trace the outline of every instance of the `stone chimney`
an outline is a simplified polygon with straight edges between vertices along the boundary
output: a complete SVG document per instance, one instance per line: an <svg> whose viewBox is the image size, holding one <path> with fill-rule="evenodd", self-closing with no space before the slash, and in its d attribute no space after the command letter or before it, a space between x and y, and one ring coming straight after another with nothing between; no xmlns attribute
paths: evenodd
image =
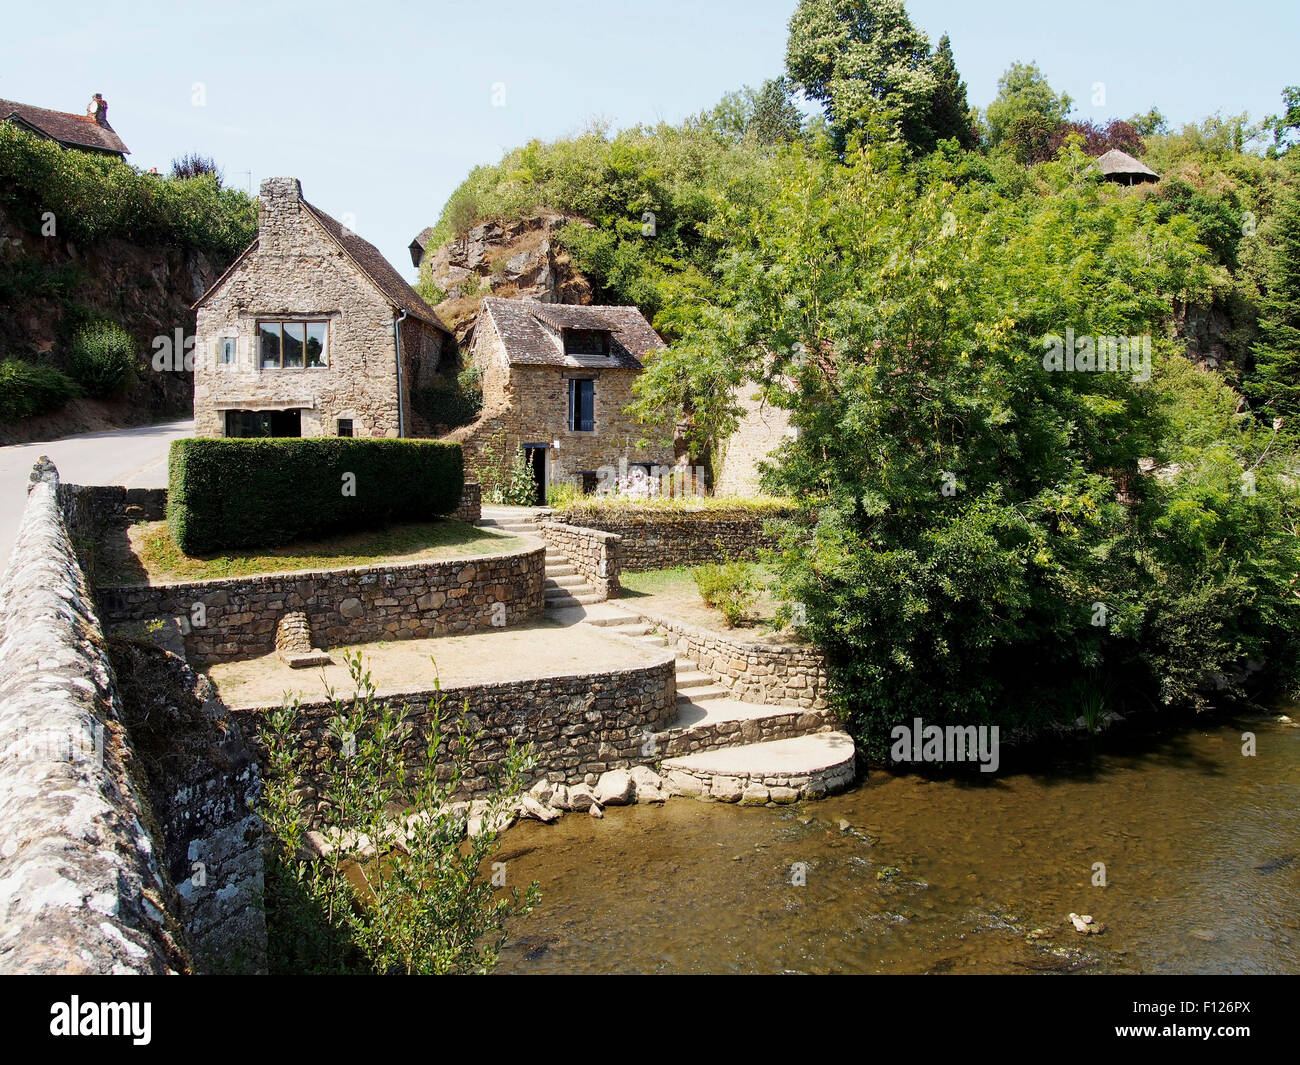
<svg viewBox="0 0 1300 1065"><path fill-rule="evenodd" d="M268 252L288 253L292 251L302 200L302 193L299 180L292 177L272 177L261 181L259 196L259 239L262 250Z"/></svg>
<svg viewBox="0 0 1300 1065"><path fill-rule="evenodd" d="M101 93L95 93L87 108L87 115L103 128L111 129L107 117L108 106Z"/></svg>

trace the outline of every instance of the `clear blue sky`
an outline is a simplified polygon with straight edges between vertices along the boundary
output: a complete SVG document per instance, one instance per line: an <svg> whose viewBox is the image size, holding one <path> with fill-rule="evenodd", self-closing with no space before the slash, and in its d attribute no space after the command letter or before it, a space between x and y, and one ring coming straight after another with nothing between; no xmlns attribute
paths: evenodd
<svg viewBox="0 0 1300 1065"><path fill-rule="evenodd" d="M617 127L661 120L677 121L712 104L725 92L782 72L787 22L797 0L580 0L464 2L187 2L183 0L99 0L93 4L13 2L6 11L0 50L0 97L79 113L95 91L110 103L110 120L131 149L132 164L168 170L172 158L192 149L216 159L233 185L284 173L300 177L308 200L349 223L412 277L406 243L436 218L444 201L469 170L530 139L562 136L601 116ZM1281 87L1300 82L1300 5L1291 0L1139 0L1057 4L1033 0L908 0L909 13L933 40L948 31L972 104L985 106L995 94L997 78L1011 60L1037 61L1053 85L1076 99L1075 118L1126 117L1156 104L1175 124L1245 111L1258 118L1279 108ZM1105 83L1106 105L1092 105L1095 82ZM495 84L504 86L504 106L493 106ZM194 83L203 83L204 105L197 106Z"/></svg>

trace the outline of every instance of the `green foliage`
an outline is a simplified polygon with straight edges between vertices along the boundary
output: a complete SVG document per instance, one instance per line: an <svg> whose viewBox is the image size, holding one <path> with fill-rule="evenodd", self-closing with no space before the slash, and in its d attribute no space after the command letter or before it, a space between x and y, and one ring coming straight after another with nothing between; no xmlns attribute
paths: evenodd
<svg viewBox="0 0 1300 1065"><path fill-rule="evenodd" d="M455 801L474 775L478 736L467 730L468 703L453 721L437 681L426 713L418 714L379 698L359 653L345 653L355 693L349 697L330 696L331 710L317 759L310 756L303 738L306 716L296 698L270 714L261 734L269 765L259 811L266 826L266 902L270 972L297 974L483 974L493 967L506 938L506 921L530 913L540 896L536 883L499 894L481 870L499 845L497 825L518 798L531 763L531 751L516 749L513 739L495 770L490 796L480 806L481 831L471 832L469 803ZM316 826L321 846L311 859L308 830ZM323 810L324 825L314 826L317 810Z"/></svg>
<svg viewBox="0 0 1300 1065"><path fill-rule="evenodd" d="M198 249L221 265L230 261L250 243L256 232L256 202L241 191L222 188L218 176L207 172L185 180L144 174L117 158L68 150L9 123L0 123L0 202L29 232L40 233L51 212L56 235L83 245L114 237L142 244L166 244Z"/></svg>
<svg viewBox="0 0 1300 1065"><path fill-rule="evenodd" d="M642 520L656 523L676 521L691 522L703 511L711 518L725 520L729 515L744 520L760 517L790 517L796 509L791 499L760 496L746 497L707 496L662 497L648 499L587 495L571 501L557 509L557 517L566 523L578 525L604 517L615 518L622 522Z"/></svg>
<svg viewBox="0 0 1300 1065"><path fill-rule="evenodd" d="M928 151L940 137L957 135L949 109L958 104L959 85L950 50L937 70L926 35L913 26L901 0L802 0L790 20L786 60L787 73L809 98L822 102L837 146L842 149L852 133L885 129L918 150ZM930 122L939 116L946 128L935 131ZM936 101L943 77L943 101Z"/></svg>
<svg viewBox="0 0 1300 1065"><path fill-rule="evenodd" d="M1168 342L1172 303L1205 301L1221 279L1190 218L1101 182L1074 141L1056 162L1037 167L1033 192L1011 194L937 155L917 171L901 149L877 145L839 164L787 155L778 191L761 210L735 209L723 223L731 238L714 306L642 376L647 390L693 369L680 364L708 355L716 392L743 385L790 412L799 436L781 445L767 477L771 488L792 495L810 521L785 526L777 569L780 598L806 605L810 634L831 656L844 706L867 753L881 755L889 726L919 713L927 722L992 723L1027 732L1079 716L1071 685L1096 670L1134 705L1200 706L1208 695L1242 693L1247 661L1265 658L1287 679L1296 636L1286 585L1299 568L1287 500L1264 460L1254 495L1241 494L1242 479L1265 449L1235 418L1233 396L1216 374L1192 370ZM1141 372L1052 372L1044 364L1044 337L1070 330L1081 336L1148 336L1153 350L1154 379ZM1146 457L1194 470L1167 483L1137 472ZM719 404L715 439L729 432L728 412ZM1105 625L1094 625L1095 603L1104 605Z"/></svg>
<svg viewBox="0 0 1300 1065"><path fill-rule="evenodd" d="M581 486L573 480L567 481L554 481L547 486L547 505L554 509L563 509L581 501L584 497Z"/></svg>
<svg viewBox="0 0 1300 1065"><path fill-rule="evenodd" d="M537 491L532 469L521 447L517 447L510 464L502 478L487 490L488 502L499 505L527 506L536 503Z"/></svg>
<svg viewBox="0 0 1300 1065"><path fill-rule="evenodd" d="M1255 366L1245 383L1246 392L1272 415L1283 415L1290 419L1300 418L1300 176L1300 171L1279 201L1271 226L1258 339L1253 350Z"/></svg>
<svg viewBox="0 0 1300 1065"><path fill-rule="evenodd" d="M949 37L945 34L940 40L932 61L936 82L935 90L931 98L931 107L928 125L935 143L949 138L956 139L962 149L971 149L977 146L978 139L967 99L966 85L960 78L952 51Z"/></svg>
<svg viewBox="0 0 1300 1065"><path fill-rule="evenodd" d="M7 421L15 421L52 412L60 407L78 391L74 382L59 370L47 364L16 359L4 359L0 364L0 417Z"/></svg>
<svg viewBox="0 0 1300 1065"><path fill-rule="evenodd" d="M106 399L121 393L133 380L136 370L137 351L135 342L125 330L113 322L102 321L87 326L78 331L69 346L65 359L67 370L85 393L94 398Z"/></svg>
<svg viewBox="0 0 1300 1065"><path fill-rule="evenodd" d="M453 380L440 379L433 385L416 391L414 397L414 408L431 426L443 432L470 424L481 412L483 399L479 371L474 367L468 367Z"/></svg>
<svg viewBox="0 0 1300 1065"><path fill-rule="evenodd" d="M691 572L703 602L721 613L728 627L736 627L744 620L746 613L757 599L762 587L757 574L757 567L751 563L735 560L724 563L711 563L695 567Z"/></svg>
<svg viewBox="0 0 1300 1065"><path fill-rule="evenodd" d="M281 544L340 531L381 528L394 523L423 521L455 511L463 489L461 446L433 441L348 438L304 438L300 439L188 439L172 442L170 455L168 522L175 543L188 555L212 554L234 548Z"/></svg>
<svg viewBox="0 0 1300 1065"><path fill-rule="evenodd" d="M1013 62L999 79L997 96L988 106L986 114L991 144L997 148L1012 134L1018 131L1021 137L1028 136L1028 131L1043 128L1054 130L1071 110L1072 100L1066 93L1055 93L1035 63Z"/></svg>

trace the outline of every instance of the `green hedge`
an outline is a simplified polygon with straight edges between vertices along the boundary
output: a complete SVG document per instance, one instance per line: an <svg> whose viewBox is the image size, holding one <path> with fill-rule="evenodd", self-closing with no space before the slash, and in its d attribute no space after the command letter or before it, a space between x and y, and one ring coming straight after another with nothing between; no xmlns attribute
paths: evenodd
<svg viewBox="0 0 1300 1065"><path fill-rule="evenodd" d="M175 543L188 555L214 554L236 548L274 545L340 532L382 527L397 522L424 521L456 510L464 484L461 446L433 441L335 438L289 439L183 439L171 444L167 519ZM355 495L344 495L345 473L354 475Z"/></svg>

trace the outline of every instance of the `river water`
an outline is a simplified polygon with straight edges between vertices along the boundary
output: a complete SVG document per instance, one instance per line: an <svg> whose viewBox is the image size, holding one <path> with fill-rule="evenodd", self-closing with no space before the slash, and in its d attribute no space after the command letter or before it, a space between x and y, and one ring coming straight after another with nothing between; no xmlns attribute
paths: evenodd
<svg viewBox="0 0 1300 1065"><path fill-rule="evenodd" d="M1300 973L1300 728L1245 719L1161 738L1079 742L1068 754L1026 770L944 780L874 771L850 792L787 808L745 808L676 798L665 805L609 808L603 821L571 813L552 826L524 822L504 835L500 856L512 885L537 879L544 895L535 913L515 923L498 972L979 973L1053 972ZM1101 934L1079 935L1067 919L1072 910L1106 926ZM1242 756L1242 733L1257 736L1257 755ZM1106 886L1093 886L1097 861L1105 864Z"/></svg>

